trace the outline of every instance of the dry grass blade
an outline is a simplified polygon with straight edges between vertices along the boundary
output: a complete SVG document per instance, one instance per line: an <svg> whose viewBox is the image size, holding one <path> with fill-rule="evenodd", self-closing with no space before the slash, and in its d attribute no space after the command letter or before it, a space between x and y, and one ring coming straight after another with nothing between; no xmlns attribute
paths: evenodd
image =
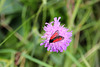
<svg viewBox="0 0 100 67"><path fill-rule="evenodd" d="M89 57L91 55L96 51L99 49L100 49L100 43L97 44L87 52L84 56L85 59ZM80 57L79 62L82 62L84 60L81 58ZM76 64L71 65L74 66L76 66Z"/></svg>

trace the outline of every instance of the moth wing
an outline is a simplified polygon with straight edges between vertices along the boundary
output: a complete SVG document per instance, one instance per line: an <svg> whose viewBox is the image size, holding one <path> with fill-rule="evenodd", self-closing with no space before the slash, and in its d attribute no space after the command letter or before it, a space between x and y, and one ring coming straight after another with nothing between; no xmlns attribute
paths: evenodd
<svg viewBox="0 0 100 67"><path fill-rule="evenodd" d="M57 42L63 40L65 38L62 36L58 36L54 38L53 41L53 42Z"/></svg>
<svg viewBox="0 0 100 67"><path fill-rule="evenodd" d="M59 35L59 31L58 30L56 31L55 32L51 37L50 40L54 39L55 37Z"/></svg>

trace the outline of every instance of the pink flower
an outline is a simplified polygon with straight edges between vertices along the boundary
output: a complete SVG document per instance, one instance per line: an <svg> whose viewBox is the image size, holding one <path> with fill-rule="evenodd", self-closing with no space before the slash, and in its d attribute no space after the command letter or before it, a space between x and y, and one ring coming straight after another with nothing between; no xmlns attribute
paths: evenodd
<svg viewBox="0 0 100 67"><path fill-rule="evenodd" d="M57 17L55 17L53 22L49 23L44 23L48 25L46 26L44 26L45 33L43 37L42 35L42 38L46 38L46 40L42 43L39 45L44 45L45 44L44 48L45 47L47 47L48 52L50 49L50 52L54 51L52 52L59 52L57 51L63 52L64 49L65 51L68 45L69 47L69 44L71 41L70 37L72 36L72 31L70 32L68 32L68 29L63 26L65 25L61 26L59 21L61 17L60 16L57 20ZM56 31L58 31L58 35L64 38L60 40L58 41L50 43L52 42L50 42L50 38L54 35ZM52 40L54 41L56 39L57 39L57 37ZM53 23L54 23L54 24L53 25Z"/></svg>

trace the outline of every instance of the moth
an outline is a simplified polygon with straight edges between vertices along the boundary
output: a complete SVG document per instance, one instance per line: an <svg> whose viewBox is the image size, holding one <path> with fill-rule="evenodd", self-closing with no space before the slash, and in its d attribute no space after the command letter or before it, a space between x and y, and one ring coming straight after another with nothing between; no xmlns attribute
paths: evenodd
<svg viewBox="0 0 100 67"><path fill-rule="evenodd" d="M55 32L50 38L49 43L54 43L60 41L64 39L64 37L59 35L59 31L58 30L56 31Z"/></svg>

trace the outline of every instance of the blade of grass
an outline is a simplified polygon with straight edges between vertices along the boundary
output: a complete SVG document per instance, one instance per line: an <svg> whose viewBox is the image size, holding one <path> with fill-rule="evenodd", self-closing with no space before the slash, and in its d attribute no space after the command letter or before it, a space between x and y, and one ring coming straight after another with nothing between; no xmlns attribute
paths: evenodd
<svg viewBox="0 0 100 67"><path fill-rule="evenodd" d="M86 58L90 56L92 54L99 49L100 49L100 43L97 44L87 52L84 56ZM80 57L80 62L82 62L82 59Z"/></svg>
<svg viewBox="0 0 100 67"><path fill-rule="evenodd" d="M1 48L0 53L11 53L11 60L3 59L1 57L0 61L6 62L7 64L6 63L5 67L9 67L11 64L11 67L14 67L14 63L13 65L14 61L14 55L16 51L11 49L2 49Z"/></svg>
<svg viewBox="0 0 100 67"><path fill-rule="evenodd" d="M92 48L91 43L92 45L91 41L92 41L90 34L91 34L87 29L86 31L85 29L84 34L86 38L86 40L87 44L86 42L87 46L86 47L87 51Z"/></svg>
<svg viewBox="0 0 100 67"><path fill-rule="evenodd" d="M52 66L41 61L28 55L24 53L22 53L22 57L23 56L29 60L39 64L43 66L49 67L53 67Z"/></svg>
<svg viewBox="0 0 100 67"><path fill-rule="evenodd" d="M0 43L0 46L4 43L16 32L25 24L33 18L36 16L34 15L33 15L21 25L14 31L6 38L3 40L4 41Z"/></svg>
<svg viewBox="0 0 100 67"><path fill-rule="evenodd" d="M99 58L99 54L98 56L99 52L97 52L96 54L95 61L96 59L95 65L96 63L96 67L100 67L99 62L100 62Z"/></svg>
<svg viewBox="0 0 100 67"><path fill-rule="evenodd" d="M0 0L0 15L3 8L1 7L4 5L5 1L6 0Z"/></svg>
<svg viewBox="0 0 100 67"><path fill-rule="evenodd" d="M76 61L78 60L67 51L65 52L68 57L79 67L83 67L82 66L79 61Z"/></svg>
<svg viewBox="0 0 100 67"><path fill-rule="evenodd" d="M15 53L11 53L11 62L10 67L14 67L14 63L15 57Z"/></svg>
<svg viewBox="0 0 100 67"><path fill-rule="evenodd" d="M36 17L35 17L33 29L36 28L37 28L37 22L39 15L42 10L43 6L43 2L40 6L40 7L36 14Z"/></svg>
<svg viewBox="0 0 100 67"><path fill-rule="evenodd" d="M95 1L91 1L85 4L80 5L80 8L86 8L95 4L99 2L100 2L100 0L93 0Z"/></svg>
<svg viewBox="0 0 100 67"><path fill-rule="evenodd" d="M30 26L29 28L29 23L27 23L23 25L23 36L26 41L26 38L29 32L28 33ZM26 18L27 7L25 5L22 10L22 23L24 23Z"/></svg>
<svg viewBox="0 0 100 67"><path fill-rule="evenodd" d="M72 18L70 18L70 22L68 26L68 27L71 31L72 26L73 28L75 18L79 9L79 5L81 4L81 0L77 0L73 14L72 13Z"/></svg>
<svg viewBox="0 0 100 67"><path fill-rule="evenodd" d="M61 0L50 0L49 2L48 0L47 7L48 8L49 8L55 4L59 4L57 3L63 1Z"/></svg>
<svg viewBox="0 0 100 67"><path fill-rule="evenodd" d="M46 21L46 14L47 10L46 3L47 5L47 0L43 0L43 6L44 4L43 10L43 14L42 21L42 25L43 27ZM42 28L41 27L41 29L42 29Z"/></svg>
<svg viewBox="0 0 100 67"><path fill-rule="evenodd" d="M85 25L79 30L81 31L93 26L94 26L98 23L94 22L92 22L90 23Z"/></svg>
<svg viewBox="0 0 100 67"><path fill-rule="evenodd" d="M12 49L0 49L0 53L15 53L16 51Z"/></svg>
<svg viewBox="0 0 100 67"><path fill-rule="evenodd" d="M0 58L0 61L5 62L9 62L9 60L7 59Z"/></svg>
<svg viewBox="0 0 100 67"><path fill-rule="evenodd" d="M74 36L72 36L72 40L70 44L70 47L69 45L67 51L71 52L69 53L72 54L73 54L74 50L73 49L73 43L75 39L74 40ZM64 67L70 67L72 63L72 60L69 58L68 57L66 54L66 58L65 62Z"/></svg>
<svg viewBox="0 0 100 67"><path fill-rule="evenodd" d="M94 45L99 41L100 35L100 31L97 31L96 35L95 36L93 41L93 45Z"/></svg>
<svg viewBox="0 0 100 67"><path fill-rule="evenodd" d="M77 31L78 32L88 19L91 13L91 9L90 6L87 10L87 11L83 17L83 18L79 24L78 24L73 32L74 35Z"/></svg>
<svg viewBox="0 0 100 67"><path fill-rule="evenodd" d="M9 67L11 65L11 61L7 59L1 58L0 57L0 62L4 62L5 64L2 66L0 64L0 67L1 67L5 66L3 67Z"/></svg>
<svg viewBox="0 0 100 67"><path fill-rule="evenodd" d="M25 44L27 44L29 42L23 38L20 34L16 32L16 33L13 34L19 39L19 40ZM4 23L0 24L10 32L14 31L13 30L13 28L12 28L8 25L7 25Z"/></svg>
<svg viewBox="0 0 100 67"><path fill-rule="evenodd" d="M37 41L39 37L39 35L38 37L36 33L40 33L38 31L38 25L37 27L38 23L38 21L37 23L39 15L41 12L43 7L43 3L42 3L39 8L36 14L36 16L34 22L33 29L32 29L34 36L33 34L34 39L33 43L35 44L37 44L33 46L33 49L31 53L31 56L33 56L36 48L38 42Z"/></svg>
<svg viewBox="0 0 100 67"><path fill-rule="evenodd" d="M97 44L86 53L85 52L84 58L86 59L99 49L100 49L100 42ZM77 61L82 62L84 60L81 58ZM71 65L74 66L76 66L76 64Z"/></svg>
<svg viewBox="0 0 100 67"><path fill-rule="evenodd" d="M79 51L81 55L82 59L86 66L87 67L92 67L90 65L85 58L80 48Z"/></svg>

